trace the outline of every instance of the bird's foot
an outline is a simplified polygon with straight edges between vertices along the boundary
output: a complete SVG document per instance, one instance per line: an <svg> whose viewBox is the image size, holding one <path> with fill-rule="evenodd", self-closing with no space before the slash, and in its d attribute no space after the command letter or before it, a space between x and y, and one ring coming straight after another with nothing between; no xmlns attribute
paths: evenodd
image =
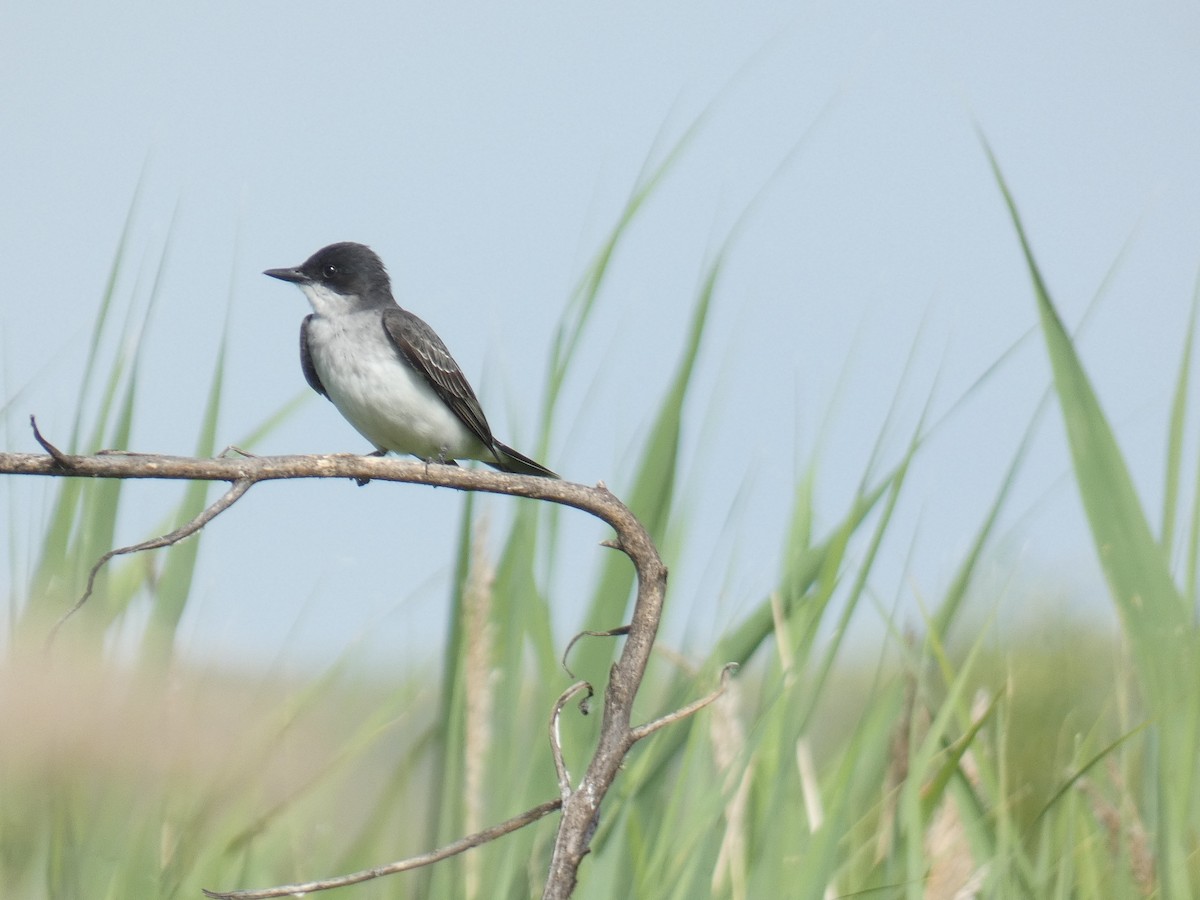
<svg viewBox="0 0 1200 900"><path fill-rule="evenodd" d="M425 474L429 475L429 466L431 463L436 464L457 467L458 463L453 459L448 459L444 454L444 450L435 457L426 458L422 461L425 463Z"/></svg>
<svg viewBox="0 0 1200 900"><path fill-rule="evenodd" d="M377 449L364 455L367 457L383 457L387 455L388 451L384 449ZM356 484L360 487L364 486L369 483L371 479L367 478L354 478Z"/></svg>

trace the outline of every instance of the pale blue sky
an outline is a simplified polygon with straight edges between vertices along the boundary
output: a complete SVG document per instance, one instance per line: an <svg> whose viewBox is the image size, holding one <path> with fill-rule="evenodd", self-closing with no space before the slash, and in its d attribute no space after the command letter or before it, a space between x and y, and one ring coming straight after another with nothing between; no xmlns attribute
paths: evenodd
<svg viewBox="0 0 1200 900"><path fill-rule="evenodd" d="M1165 414L1200 261L1200 7L1190 3L856 3L212 4L52 3L0 7L0 241L8 265L0 321L3 396L25 390L6 420L8 449L34 450L24 417L34 411L49 437L66 439L91 325L130 200L143 179L119 298L143 306L174 214L168 261L146 343L134 449L190 453L230 297L233 301L222 439L235 441L302 388L295 334L307 307L299 293L260 275L338 239L369 242L389 264L399 300L438 329L479 391L497 434L520 449L531 446L548 345L560 310L645 168L706 109L707 119L621 249L545 462L569 478L626 489L635 452L671 369L703 270L749 203L762 193L730 248L688 413L682 493L689 526L672 574L671 613L701 641L755 603L773 584L796 471L810 459L829 405L839 408L823 444L819 502L827 525L856 487L915 341L919 350L887 458L894 461L936 377L940 411L1036 321L1027 275L974 126L987 133L1010 183L1050 287L1068 322L1075 323L1123 253L1081 347L1147 497L1158 503ZM416 654L438 643L460 498L418 487L308 483L262 486L207 531L184 643L195 656L331 658L366 631L371 655ZM930 446L914 474L874 586L915 620L914 594L935 599L981 520L1049 377L1040 343L1032 339ZM1061 577L1096 590L1095 570L1055 412L1037 440L1006 520L1024 518L1006 560L1019 578ZM329 404L315 396L263 449L267 453L366 450ZM139 540L179 494L177 485L132 485L122 541ZM602 529L569 513L562 547L587 571ZM33 520L45 510L50 483L8 480L0 490ZM581 601L565 580L555 586L568 628ZM510 500L486 501L500 517Z"/></svg>

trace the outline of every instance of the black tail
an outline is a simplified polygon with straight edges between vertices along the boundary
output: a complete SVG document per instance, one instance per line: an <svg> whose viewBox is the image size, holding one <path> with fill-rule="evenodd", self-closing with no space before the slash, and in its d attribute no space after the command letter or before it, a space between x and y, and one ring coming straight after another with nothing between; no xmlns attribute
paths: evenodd
<svg viewBox="0 0 1200 900"><path fill-rule="evenodd" d="M488 463L499 470L515 474L520 474L559 479L559 475L508 446L498 441L493 441L493 449L497 461Z"/></svg>

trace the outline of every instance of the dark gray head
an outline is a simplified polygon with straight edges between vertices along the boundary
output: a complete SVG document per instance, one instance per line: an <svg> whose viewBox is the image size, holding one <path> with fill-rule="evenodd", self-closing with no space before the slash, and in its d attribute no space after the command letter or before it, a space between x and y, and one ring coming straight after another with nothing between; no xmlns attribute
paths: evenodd
<svg viewBox="0 0 1200 900"><path fill-rule="evenodd" d="M307 297L315 312L324 315L331 315L363 308L394 305L388 274L380 258L367 246L352 242L342 242L323 247L297 268L268 269L263 274L297 284Z"/></svg>

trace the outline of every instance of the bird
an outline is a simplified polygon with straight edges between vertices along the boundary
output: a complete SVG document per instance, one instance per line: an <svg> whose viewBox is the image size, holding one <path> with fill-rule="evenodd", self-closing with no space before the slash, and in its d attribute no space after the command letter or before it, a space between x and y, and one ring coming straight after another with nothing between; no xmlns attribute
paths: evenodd
<svg viewBox="0 0 1200 900"><path fill-rule="evenodd" d="M365 244L341 241L322 248L297 267L267 269L263 274L299 286L312 308L300 328L300 363L310 388L331 401L344 418L376 448L372 455L409 454L430 463L457 464L455 460L476 460L507 473L559 478L554 472L496 439L473 389L440 337L424 320L400 306L393 297L389 275L380 257Z"/></svg>

